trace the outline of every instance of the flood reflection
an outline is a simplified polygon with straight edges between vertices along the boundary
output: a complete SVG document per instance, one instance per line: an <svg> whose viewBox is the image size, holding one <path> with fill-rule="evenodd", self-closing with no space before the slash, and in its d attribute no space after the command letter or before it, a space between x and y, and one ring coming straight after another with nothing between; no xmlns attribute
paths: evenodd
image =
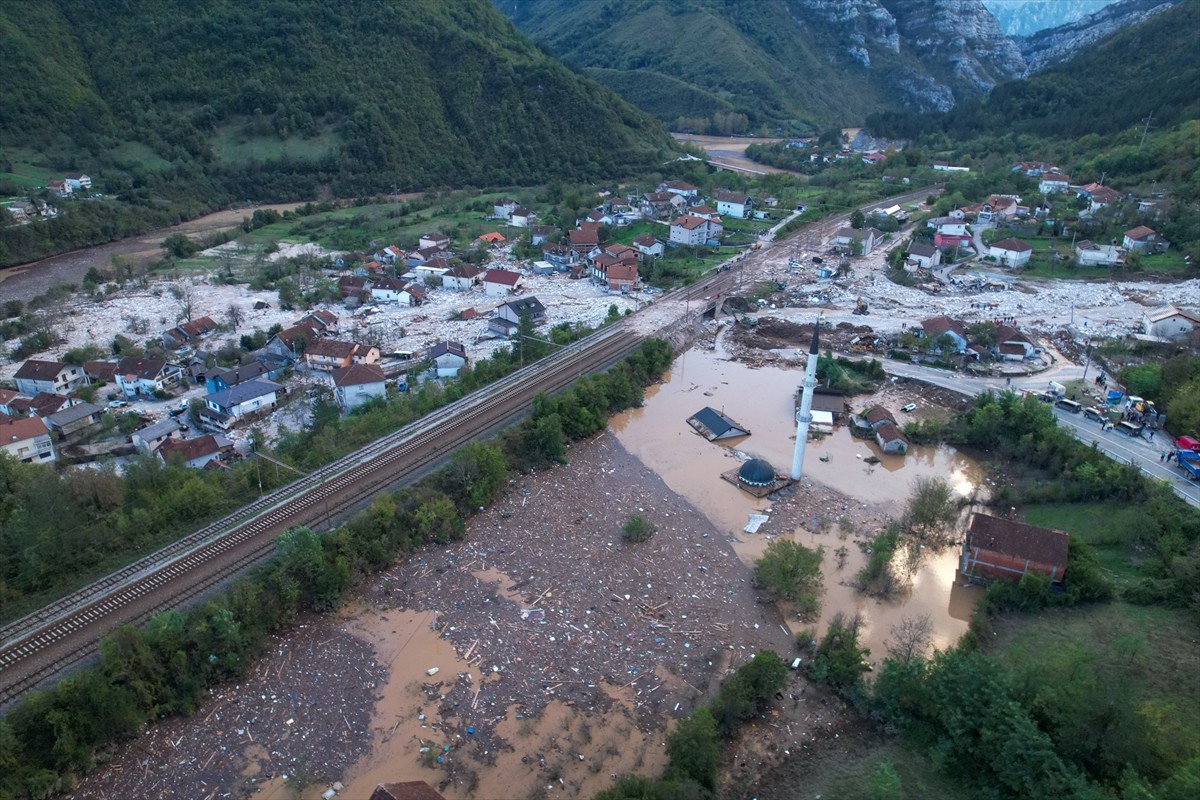
<svg viewBox="0 0 1200 800"><path fill-rule="evenodd" d="M770 512L771 500L753 498L719 477L736 465L738 458L765 458L782 474L790 470L794 440L794 392L803 372L775 367L754 368L724 359L720 351L691 350L678 359L663 384L647 390L645 406L615 417L611 425L623 445L730 536L735 553L748 565L761 556L770 537L742 532L750 513ZM875 531L838 534L837 527L818 533L799 528L790 535L807 546L824 545L825 594L818 636L834 613L861 614L860 637L876 664L884 657L891 628L906 617L928 615L933 625L933 645L949 647L965 630L979 590L956 585L957 548L924 552L907 590L886 602L863 594L854 587L854 577L867 560L861 546ZM874 442L854 439L846 426L838 426L833 433L808 442L803 469L805 476L864 506L879 507L885 515L898 516L916 477L942 477L963 496L969 496L982 482L982 472L975 463L951 447L913 447L907 456L883 454ZM707 405L747 426L752 435L727 442L709 442L687 426L686 419ZM836 551L846 545L840 570ZM812 628L796 621L792 629ZM879 463L866 462L873 455Z"/></svg>

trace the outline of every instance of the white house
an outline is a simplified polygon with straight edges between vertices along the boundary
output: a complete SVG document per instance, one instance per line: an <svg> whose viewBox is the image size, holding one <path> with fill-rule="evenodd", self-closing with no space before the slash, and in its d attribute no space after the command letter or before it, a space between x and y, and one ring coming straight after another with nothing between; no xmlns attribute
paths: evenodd
<svg viewBox="0 0 1200 800"><path fill-rule="evenodd" d="M1007 238L993 243L989 246L988 255L994 258L1002 264L1009 267L1022 267L1028 264L1033 248L1031 244L1014 238Z"/></svg>
<svg viewBox="0 0 1200 800"><path fill-rule="evenodd" d="M1039 190L1043 195L1069 191L1069 177L1057 171L1052 171L1042 174L1039 180Z"/></svg>
<svg viewBox="0 0 1200 800"><path fill-rule="evenodd" d="M482 280L485 295L492 296L505 296L517 290L521 281L521 274L514 271L499 269L491 269L485 273Z"/></svg>
<svg viewBox="0 0 1200 800"><path fill-rule="evenodd" d="M83 367L64 364L60 362L30 359L24 362L14 376L17 391L25 395L33 396L40 392L52 393L65 395L90 382Z"/></svg>
<svg viewBox="0 0 1200 800"><path fill-rule="evenodd" d="M671 222L669 240L673 245L698 246L705 244L710 238L714 238L711 234L711 224L708 219L690 215L684 215Z"/></svg>
<svg viewBox="0 0 1200 800"><path fill-rule="evenodd" d="M419 239L418 250L436 249L440 250L445 249L449 246L449 237L439 232L422 234ZM513 208L518 207L513 202Z"/></svg>
<svg viewBox="0 0 1200 800"><path fill-rule="evenodd" d="M80 173L73 173L65 176L65 182L71 189L76 191L89 190L92 188L92 179L88 175Z"/></svg>
<svg viewBox="0 0 1200 800"><path fill-rule="evenodd" d="M744 219L750 216L752 205L752 200L748 195L729 192L718 192L715 197L717 205L717 213L724 216L730 216Z"/></svg>
<svg viewBox="0 0 1200 800"><path fill-rule="evenodd" d="M843 228L838 230L832 241L833 246L849 253L853 248L855 240L859 242L858 251L854 255L863 255L868 254L883 240L883 233L874 227L868 227L863 229Z"/></svg>
<svg viewBox="0 0 1200 800"><path fill-rule="evenodd" d="M386 397L386 381L382 368L373 364L355 364L348 367L335 369L331 373L335 400L340 407L345 410L353 409L373 399Z"/></svg>
<svg viewBox="0 0 1200 800"><path fill-rule="evenodd" d="M643 234L634 238L633 245L645 256L661 257L665 251L664 244L653 236L649 234Z"/></svg>
<svg viewBox="0 0 1200 800"><path fill-rule="evenodd" d="M492 216L496 219L503 219L507 220L512 213L522 206L517 201L505 198L493 202L493 211Z"/></svg>
<svg viewBox="0 0 1200 800"><path fill-rule="evenodd" d="M460 291L470 290L475 285L479 283L484 270L472 264L463 263L453 267L442 276L442 288Z"/></svg>
<svg viewBox="0 0 1200 800"><path fill-rule="evenodd" d="M497 307L494 314L489 320L488 330L503 336L512 336L519 326L522 316L527 314L534 325L538 325L545 321L545 307L535 296L529 296L506 302Z"/></svg>
<svg viewBox="0 0 1200 800"><path fill-rule="evenodd" d="M227 429L237 423L239 418L252 413L268 409L273 410L279 397L284 393L284 387L271 381L261 380L253 380L204 396L205 408L202 414L205 421L223 429Z"/></svg>
<svg viewBox="0 0 1200 800"><path fill-rule="evenodd" d="M1125 232L1122 245L1126 251L1140 251L1144 252L1154 250L1160 241L1160 236L1156 231L1144 225L1140 225Z"/></svg>
<svg viewBox="0 0 1200 800"><path fill-rule="evenodd" d="M1181 310L1172 305L1166 305L1143 312L1143 332L1148 335L1168 339L1188 334L1195 330L1200 323L1200 316L1195 313Z"/></svg>
<svg viewBox="0 0 1200 800"><path fill-rule="evenodd" d="M467 356L464 345L458 342L450 341L443 341L432 346L429 351L428 356L433 363L438 377L457 377L459 370L467 364Z"/></svg>
<svg viewBox="0 0 1200 800"><path fill-rule="evenodd" d="M55 460L52 438L44 420L39 417L24 417L0 423L0 449L24 463L45 463Z"/></svg>
<svg viewBox="0 0 1200 800"><path fill-rule="evenodd" d="M1098 245L1089 240L1084 240L1077 243L1075 247L1077 262L1079 266L1112 266L1118 263L1121 255L1118 247L1114 245Z"/></svg>
<svg viewBox="0 0 1200 800"><path fill-rule="evenodd" d="M145 395L152 395L157 391L163 391L169 386L179 382L183 376L183 370L177 365L168 363L160 359L146 359L134 357L127 357L118 362L116 373L116 384L126 396Z"/></svg>
<svg viewBox="0 0 1200 800"><path fill-rule="evenodd" d="M690 184L680 180L667 180L658 187L660 192L667 192L685 197L689 199L698 196L698 188Z"/></svg>
<svg viewBox="0 0 1200 800"><path fill-rule="evenodd" d="M912 264L914 269L919 268L929 270L941 263L941 250L931 244L919 243L911 243L908 248L906 260Z"/></svg>
<svg viewBox="0 0 1200 800"><path fill-rule="evenodd" d="M521 207L512 211L508 219L509 223L514 227L521 228L527 228L531 226L536 219L536 213L530 209Z"/></svg>
<svg viewBox="0 0 1200 800"><path fill-rule="evenodd" d="M405 282L399 279L390 277L383 277L373 284L370 291L372 301L376 303L393 303L398 302L401 293L405 287Z"/></svg>

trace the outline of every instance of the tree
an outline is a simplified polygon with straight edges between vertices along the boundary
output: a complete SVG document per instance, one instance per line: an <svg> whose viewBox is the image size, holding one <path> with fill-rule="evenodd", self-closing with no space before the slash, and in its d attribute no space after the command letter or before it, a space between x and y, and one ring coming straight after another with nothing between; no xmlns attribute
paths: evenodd
<svg viewBox="0 0 1200 800"><path fill-rule="evenodd" d="M680 721L668 737L666 748L670 763L665 774L668 779L691 779L710 791L715 791L720 763L720 751L716 720L708 708L702 707Z"/></svg>
<svg viewBox="0 0 1200 800"><path fill-rule="evenodd" d="M913 490L907 502L904 518L904 525L908 532L923 538L936 538L957 519L959 503L954 491L945 480L939 477L917 478L913 483Z"/></svg>
<svg viewBox="0 0 1200 800"><path fill-rule="evenodd" d="M1179 433L1193 433L1200 429L1200 378L1195 378L1181 386L1167 404L1167 414L1168 424L1172 431Z"/></svg>
<svg viewBox="0 0 1200 800"><path fill-rule="evenodd" d="M171 285L169 288L170 293L175 300L178 307L179 313L178 318L186 321L191 320L195 295L195 286L191 283L180 282Z"/></svg>
<svg viewBox="0 0 1200 800"><path fill-rule="evenodd" d="M870 668L865 658L870 654L870 650L859 646L857 639L861 623L857 615L849 620L839 611L829 623L828 627L817 649L817 654L810 667L810 674L814 679L822 681L842 691L851 691L857 688L863 674Z"/></svg>
<svg viewBox="0 0 1200 800"><path fill-rule="evenodd" d="M756 579L767 591L776 596L796 603L798 616L813 617L819 612L822 587L821 563L823 554L823 546L813 550L791 540L777 539L769 544L763 556L756 563Z"/></svg>
<svg viewBox="0 0 1200 800"><path fill-rule="evenodd" d="M163 240L160 246L169 255L180 259L190 257L200 250L199 245L194 242L185 235L181 233L176 233L168 236Z"/></svg>
<svg viewBox="0 0 1200 800"><path fill-rule="evenodd" d="M237 303L230 303L227 309L226 314L231 329L236 332L243 318L243 314Z"/></svg>
<svg viewBox="0 0 1200 800"><path fill-rule="evenodd" d="M855 209L850 216L850 227L857 230L864 228L866 223L865 215L861 209Z"/></svg>
<svg viewBox="0 0 1200 800"><path fill-rule="evenodd" d="M933 627L929 614L903 617L899 624L891 627L891 639L887 646L887 654L890 659L901 661L909 661L923 659L931 644Z"/></svg>

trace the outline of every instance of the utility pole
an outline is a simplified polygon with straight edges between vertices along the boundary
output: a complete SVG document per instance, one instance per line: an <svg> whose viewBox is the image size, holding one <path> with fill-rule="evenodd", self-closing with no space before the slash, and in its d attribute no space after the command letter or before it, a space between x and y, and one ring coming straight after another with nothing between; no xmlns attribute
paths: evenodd
<svg viewBox="0 0 1200 800"><path fill-rule="evenodd" d="M1139 142L1139 152L1142 147L1149 131L1152 127L1151 123L1153 118L1153 110L1143 121L1143 132Z"/></svg>

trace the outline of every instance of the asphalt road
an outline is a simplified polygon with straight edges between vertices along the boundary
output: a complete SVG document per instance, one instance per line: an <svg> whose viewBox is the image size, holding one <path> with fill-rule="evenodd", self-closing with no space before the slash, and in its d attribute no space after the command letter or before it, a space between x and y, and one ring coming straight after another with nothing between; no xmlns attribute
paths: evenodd
<svg viewBox="0 0 1200 800"><path fill-rule="evenodd" d="M1060 426L1070 429L1076 437L1088 444L1094 444L1099 450L1115 460L1136 465L1147 475L1165 482L1182 498L1191 505L1200 507L1200 483L1190 480L1178 465L1160 460L1161 453L1173 449L1173 440L1164 432L1156 432L1151 439L1131 437L1116 430L1103 431L1100 423L1055 407L1054 412ZM1008 382L1005 378L978 378L908 363L887 360L883 362L884 370L892 375L912 379L970 396L975 396L987 391L1014 390L1045 391L1051 380L1063 383L1083 377L1083 368L1075 365L1058 365L1035 377Z"/></svg>

